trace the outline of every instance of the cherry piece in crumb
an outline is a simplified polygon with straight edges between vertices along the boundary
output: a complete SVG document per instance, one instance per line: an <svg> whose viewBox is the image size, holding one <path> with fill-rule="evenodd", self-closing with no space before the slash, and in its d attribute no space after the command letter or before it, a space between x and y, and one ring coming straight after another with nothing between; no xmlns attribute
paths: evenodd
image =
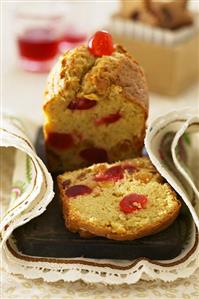
<svg viewBox="0 0 199 299"><path fill-rule="evenodd" d="M55 148L59 150L63 150L67 149L72 146L74 142L71 134L61 133L50 132L48 135L47 139L47 143Z"/></svg>
<svg viewBox="0 0 199 299"><path fill-rule="evenodd" d="M114 166L107 169L104 173L100 173L95 176L95 181L117 181L123 179L123 170L121 166L119 165L115 166Z"/></svg>
<svg viewBox="0 0 199 299"><path fill-rule="evenodd" d="M75 196L90 194L92 191L92 189L85 185L76 185L69 187L65 192L65 194L69 197L77 197Z"/></svg>
<svg viewBox="0 0 199 299"><path fill-rule="evenodd" d="M90 39L88 44L88 48L91 53L96 56L110 55L113 53L114 49L114 47L112 37L108 32L104 31L97 31Z"/></svg>
<svg viewBox="0 0 199 299"><path fill-rule="evenodd" d="M107 161L108 159L106 150L105 150L101 148L92 147L90 148L85 149L80 152L80 155L82 158L90 163L98 163Z"/></svg>
<svg viewBox="0 0 199 299"><path fill-rule="evenodd" d="M69 187L69 186L71 182L71 180L69 179L67 179L63 181L62 186L64 189L68 187Z"/></svg>
<svg viewBox="0 0 199 299"><path fill-rule="evenodd" d="M76 98L76 99L70 102L68 106L68 109L73 110L86 110L90 109L96 105L98 103L94 100L90 100L86 98Z"/></svg>
<svg viewBox="0 0 199 299"><path fill-rule="evenodd" d="M123 162L122 167L123 170L127 170L129 174L131 174L137 171L137 167L136 167L133 165L129 163L124 163Z"/></svg>
<svg viewBox="0 0 199 299"><path fill-rule="evenodd" d="M121 115L118 111L117 113L111 114L95 120L95 124L98 125L103 125L103 124L107 125L111 123L113 123L117 121L121 118Z"/></svg>
<svg viewBox="0 0 199 299"><path fill-rule="evenodd" d="M127 214L130 213L134 212L143 208L145 208L148 198L144 195L134 193L130 193L132 194L129 194L122 199L119 204L120 208L121 211Z"/></svg>

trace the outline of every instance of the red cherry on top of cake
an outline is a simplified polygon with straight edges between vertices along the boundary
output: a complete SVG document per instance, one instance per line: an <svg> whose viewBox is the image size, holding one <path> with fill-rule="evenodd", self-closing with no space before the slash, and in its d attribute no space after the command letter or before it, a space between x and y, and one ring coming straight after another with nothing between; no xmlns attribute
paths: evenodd
<svg viewBox="0 0 199 299"><path fill-rule="evenodd" d="M111 55L114 51L114 47L112 37L107 31L97 31L90 39L88 43L88 48L91 53L96 56L98 56Z"/></svg>

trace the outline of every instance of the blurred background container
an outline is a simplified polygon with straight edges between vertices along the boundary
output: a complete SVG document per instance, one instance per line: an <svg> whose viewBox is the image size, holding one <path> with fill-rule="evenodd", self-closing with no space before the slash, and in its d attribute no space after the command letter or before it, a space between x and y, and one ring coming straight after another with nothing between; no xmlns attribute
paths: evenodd
<svg viewBox="0 0 199 299"><path fill-rule="evenodd" d="M15 8L14 15L14 22L15 36L18 48L18 52L20 60L20 64L23 69L30 71L44 72L49 70L52 66L56 57L59 53L59 45L64 33L65 19L67 14L65 10L61 9L60 5L51 6L47 6L44 4L40 4L36 3L31 5L25 4L19 6Z"/></svg>
<svg viewBox="0 0 199 299"><path fill-rule="evenodd" d="M124 46L128 51L142 66L147 77L149 90L162 95L173 96L179 95L187 90L199 81L199 14L190 10L187 4L196 3L187 1L186 6L183 0L173 0L167 1L161 0L157 0L149 2L149 8L144 7L144 0L136 1L122 0L120 9L110 20L108 27L109 32L111 33L115 42ZM199 0L197 2L199 7Z"/></svg>

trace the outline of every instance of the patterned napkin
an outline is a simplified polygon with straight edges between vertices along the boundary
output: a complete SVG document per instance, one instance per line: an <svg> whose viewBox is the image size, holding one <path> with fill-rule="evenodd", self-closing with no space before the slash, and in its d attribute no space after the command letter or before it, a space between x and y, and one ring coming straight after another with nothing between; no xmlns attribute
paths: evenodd
<svg viewBox="0 0 199 299"><path fill-rule="evenodd" d="M191 216L191 221L188 236L181 253L175 259L161 261L142 258L131 261L127 260L106 260L88 259L80 257L74 258L50 258L27 256L18 250L12 235L13 230L43 213L54 196L52 179L44 164L36 154L33 146L28 137L20 120L9 115L3 115L3 120L0 128L1 140L1 158L4 173L1 191L3 195L7 182L12 180L12 186L10 194L3 196L5 211L0 225L1 231L1 242L3 261L3 265L8 272L16 274L22 274L27 278L42 278L47 281L56 281L62 279L66 281L74 281L81 279L87 282L102 282L108 284L136 283L140 278L148 280L159 279L166 281L170 281L180 278L190 276L199 266L199 246L198 241L199 219L199 194L197 182L198 166L195 164L199 162L198 152L199 118L195 111L181 110L163 116L157 119L148 129L145 141L145 145L151 161L181 197L189 211Z"/></svg>

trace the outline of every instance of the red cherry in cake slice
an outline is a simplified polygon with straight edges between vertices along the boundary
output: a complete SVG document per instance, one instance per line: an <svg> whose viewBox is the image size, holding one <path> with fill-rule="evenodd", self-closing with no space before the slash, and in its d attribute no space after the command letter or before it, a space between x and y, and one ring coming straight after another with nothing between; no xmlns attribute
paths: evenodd
<svg viewBox="0 0 199 299"><path fill-rule="evenodd" d="M49 132L47 138L47 143L51 146L59 150L63 150L67 149L73 145L74 143L74 142L73 138L71 134L63 133Z"/></svg>
<svg viewBox="0 0 199 299"><path fill-rule="evenodd" d="M69 186L71 182L71 180L69 179L65 180L64 180L62 184L62 186L64 189L68 187L69 187Z"/></svg>
<svg viewBox="0 0 199 299"><path fill-rule="evenodd" d="M122 164L122 168L123 170L127 170L129 174L131 174L137 171L138 170L137 167L127 162Z"/></svg>
<svg viewBox="0 0 199 299"><path fill-rule="evenodd" d="M91 53L92 54L96 56L110 55L113 53L114 49L114 47L112 37L107 31L97 31L90 39L88 44L88 48Z"/></svg>
<svg viewBox="0 0 199 299"><path fill-rule="evenodd" d="M92 189L85 185L76 185L69 187L65 192L65 194L69 197L77 197L75 196L90 194L92 191Z"/></svg>
<svg viewBox="0 0 199 299"><path fill-rule="evenodd" d="M100 173L95 176L95 181L116 181L120 180L124 178L124 171L126 170L131 174L137 170L134 166L129 163L124 163L120 165L113 166L109 168L104 172Z"/></svg>
<svg viewBox="0 0 199 299"><path fill-rule="evenodd" d="M95 177L95 181L117 181L123 179L124 175L123 177L123 170L121 166L119 164L118 166L114 166L107 169L105 172L97 174Z"/></svg>
<svg viewBox="0 0 199 299"><path fill-rule="evenodd" d="M117 113L111 114L108 115L101 118L99 118L95 120L95 124L98 126L99 125L103 125L103 124L107 125L113 123L117 121L121 118L121 115L118 111Z"/></svg>
<svg viewBox="0 0 199 299"><path fill-rule="evenodd" d="M148 200L146 196L141 194L134 193L130 193L132 194L129 194L122 199L119 204L120 208L121 211L127 214L130 213L134 212L143 208L145 208L146 205Z"/></svg>
<svg viewBox="0 0 199 299"><path fill-rule="evenodd" d="M68 106L68 109L73 110L86 110L90 109L96 105L98 103L94 100L90 100L86 98L76 98L76 99L70 102Z"/></svg>
<svg viewBox="0 0 199 299"><path fill-rule="evenodd" d="M104 162L108 160L107 151L101 148L91 147L92 148L88 148L81 151L80 154L81 158L90 163L97 163Z"/></svg>

